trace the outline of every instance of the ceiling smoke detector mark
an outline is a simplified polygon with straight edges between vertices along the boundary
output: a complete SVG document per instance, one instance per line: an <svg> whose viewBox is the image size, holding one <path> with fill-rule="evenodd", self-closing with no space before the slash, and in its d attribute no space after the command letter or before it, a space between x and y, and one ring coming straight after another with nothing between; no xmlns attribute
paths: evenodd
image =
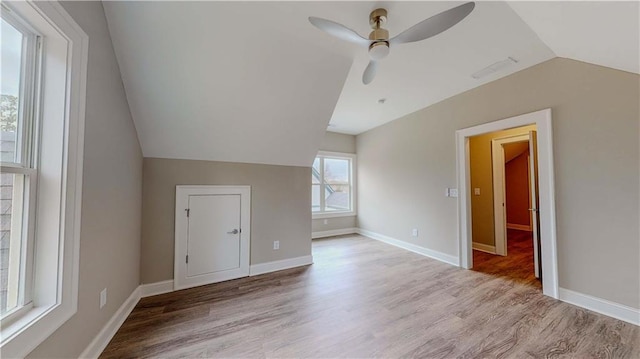
<svg viewBox="0 0 640 359"><path fill-rule="evenodd" d="M494 73L499 71L514 64L518 63L519 61L509 56L507 59L494 63L487 67L476 72L471 75L474 79L480 79Z"/></svg>
<svg viewBox="0 0 640 359"><path fill-rule="evenodd" d="M385 103L387 99L386 98L382 98L377 101L379 104L383 104Z"/></svg>

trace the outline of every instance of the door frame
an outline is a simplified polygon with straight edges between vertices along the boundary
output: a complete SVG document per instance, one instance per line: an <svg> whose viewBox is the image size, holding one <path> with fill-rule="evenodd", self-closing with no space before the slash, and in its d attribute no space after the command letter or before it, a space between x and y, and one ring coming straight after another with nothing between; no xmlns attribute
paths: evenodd
<svg viewBox="0 0 640 359"><path fill-rule="evenodd" d="M543 294L558 299L557 255L555 202L555 192L552 135L552 117L551 108L542 110L480 125L456 131L457 184L459 189L458 206L458 215L459 263L462 268L470 269L473 265L473 260L471 230L471 211L469 137L533 124L537 126L538 140L538 178L540 209L540 233L542 262Z"/></svg>
<svg viewBox="0 0 640 359"><path fill-rule="evenodd" d="M507 227L506 212L506 188L505 165L504 144L520 142L531 142L528 132L527 134L497 138L492 140L492 169L493 191L494 223L494 239L495 251L497 255L507 256L507 244L506 231Z"/></svg>
<svg viewBox="0 0 640 359"><path fill-rule="evenodd" d="M251 186L192 185L176 185L175 231L174 280L174 290L179 290L226 280L249 276L250 260L250 246L251 230L250 226L251 204ZM188 223L187 217L188 201L190 195L240 195L240 268L232 273L219 275L212 281L209 277L197 278L188 278L186 258L187 253Z"/></svg>

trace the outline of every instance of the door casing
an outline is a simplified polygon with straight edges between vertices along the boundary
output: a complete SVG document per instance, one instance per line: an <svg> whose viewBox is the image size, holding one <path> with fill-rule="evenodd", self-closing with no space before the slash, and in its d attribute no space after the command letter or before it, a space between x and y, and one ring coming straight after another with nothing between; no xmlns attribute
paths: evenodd
<svg viewBox="0 0 640 359"><path fill-rule="evenodd" d="M492 122L456 131L457 184L459 189L458 206L458 223L459 263L462 268L470 269L473 265L473 260L471 230L471 211L469 137L532 124L536 124L538 141L538 178L540 225L542 275L544 279L543 285L543 294L558 299L557 257L554 174L552 135L552 117L551 108L538 111Z"/></svg>
<svg viewBox="0 0 640 359"><path fill-rule="evenodd" d="M174 290L178 290L212 283L237 278L249 276L250 260L250 243L251 233L250 224L251 190L250 186L226 186L204 185L177 185L176 190L175 235L174 280ZM198 195L240 195L240 268L226 273L222 272L212 276L188 277L186 258L187 254L188 222L187 212L189 197Z"/></svg>
<svg viewBox="0 0 640 359"><path fill-rule="evenodd" d="M506 219L506 186L504 144L519 142L530 142L529 134L498 138L492 141L492 169L494 213L494 234L496 255L507 256Z"/></svg>

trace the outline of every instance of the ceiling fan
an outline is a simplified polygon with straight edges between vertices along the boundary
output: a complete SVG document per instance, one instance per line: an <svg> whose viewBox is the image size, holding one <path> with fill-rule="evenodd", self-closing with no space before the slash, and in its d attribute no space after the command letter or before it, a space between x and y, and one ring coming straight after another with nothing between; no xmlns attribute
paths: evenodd
<svg viewBox="0 0 640 359"><path fill-rule="evenodd" d="M309 17L310 23L321 30L340 39L368 47L370 61L363 74L362 80L365 85L371 83L375 76L377 69L377 62L388 55L391 46L424 40L439 34L455 25L471 13L475 6L475 2L469 2L440 13L422 21L410 28L390 39L388 30L381 27L387 21L387 10L382 8L374 10L370 13L369 22L373 30L369 35L368 39L363 37L356 32L336 22L316 17Z"/></svg>

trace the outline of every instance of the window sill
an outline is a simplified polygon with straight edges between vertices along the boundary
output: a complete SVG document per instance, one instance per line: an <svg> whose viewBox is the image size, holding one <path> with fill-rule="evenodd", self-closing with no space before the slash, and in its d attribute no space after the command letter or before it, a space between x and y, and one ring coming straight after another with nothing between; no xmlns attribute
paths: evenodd
<svg viewBox="0 0 640 359"><path fill-rule="evenodd" d="M357 212L325 212L321 213L312 213L312 219L324 219L331 218L346 217L357 216Z"/></svg>
<svg viewBox="0 0 640 359"><path fill-rule="evenodd" d="M76 308L70 305L57 304L34 307L12 323L6 326L2 325L1 332L2 341L0 345L3 357L24 357L34 349L70 318L75 314Z"/></svg>

